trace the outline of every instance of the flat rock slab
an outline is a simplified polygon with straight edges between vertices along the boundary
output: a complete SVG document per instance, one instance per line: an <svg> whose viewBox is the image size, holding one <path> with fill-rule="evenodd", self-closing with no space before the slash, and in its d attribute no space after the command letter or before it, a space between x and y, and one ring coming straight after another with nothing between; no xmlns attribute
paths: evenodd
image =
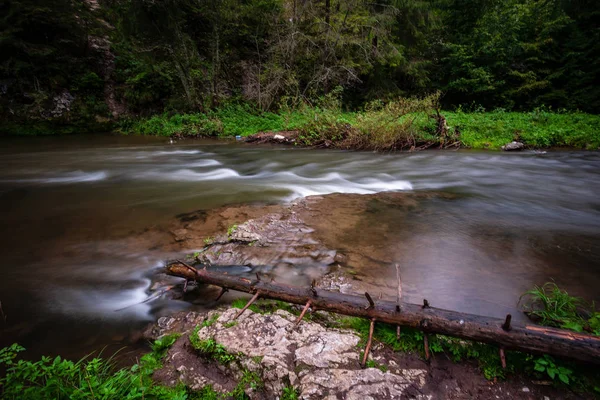
<svg viewBox="0 0 600 400"><path fill-rule="evenodd" d="M216 366L210 370L200 354L194 354L189 345L185 350L180 343L172 348L166 358L165 368L155 375L163 382L173 385L181 380L196 390L207 384L224 392L231 389L232 383L241 378L243 368L257 373L264 383L264 392L254 392L250 389L247 393L251 398L277 398L288 384L298 389L302 399L398 399L408 389L422 388L425 383L426 369L400 369L384 372L376 368L362 369L359 364L359 338L354 332L327 328L316 323L304 321L294 329L295 316L284 310L277 310L274 314L262 315L248 310L235 321L239 309L229 309L221 313L214 311L208 313L207 321L197 334L200 340L212 339L224 347L228 353L236 355L236 361L227 366ZM191 322L198 314L184 318L179 322ZM167 324L175 324L180 329L182 325L174 319ZM189 340L184 336L177 342Z"/></svg>

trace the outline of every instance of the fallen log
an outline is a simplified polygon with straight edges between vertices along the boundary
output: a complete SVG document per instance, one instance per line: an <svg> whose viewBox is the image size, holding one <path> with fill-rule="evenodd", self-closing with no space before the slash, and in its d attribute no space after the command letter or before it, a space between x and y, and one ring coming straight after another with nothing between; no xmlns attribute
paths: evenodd
<svg viewBox="0 0 600 400"><path fill-rule="evenodd" d="M445 310L433 307L425 299L423 305L401 303L399 312L397 302L381 300L374 302L370 295L360 296L344 294L318 289L312 285L306 288L281 284L258 279L252 280L211 271L206 269L197 269L179 261L166 267L167 274L202 283L215 285L227 289L254 294L257 297L279 300L300 305L308 304L317 309L391 324L416 328L426 333L437 333L465 339L497 345L503 349L558 356L596 364L600 364L600 337L544 326L511 324L509 315L505 320Z"/></svg>

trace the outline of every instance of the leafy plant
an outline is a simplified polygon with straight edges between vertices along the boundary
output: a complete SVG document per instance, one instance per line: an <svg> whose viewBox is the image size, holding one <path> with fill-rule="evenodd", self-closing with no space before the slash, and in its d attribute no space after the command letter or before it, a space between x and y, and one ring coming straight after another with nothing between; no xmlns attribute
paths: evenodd
<svg viewBox="0 0 600 400"><path fill-rule="evenodd" d="M142 357L139 363L130 368L116 369L111 359L105 360L98 358L89 359L85 358L75 362L57 357L53 359L45 356L36 362L21 360L16 361L18 353L24 351L24 348L16 344L0 350L0 365L6 368L6 374L0 381L1 397L7 399L95 399L99 398L110 399L116 398L123 399L187 399L187 390L181 385L174 388L168 388L155 384L151 378L152 372L161 366L160 362L166 351L177 339L177 335L170 335L157 340L152 346L152 352Z"/></svg>
<svg viewBox="0 0 600 400"><path fill-rule="evenodd" d="M544 355L536 360L534 368L537 372L545 373L553 380L559 380L564 383L568 385L570 381L569 377L572 375L573 371L565 367L556 365L555 361L552 357L548 355Z"/></svg>

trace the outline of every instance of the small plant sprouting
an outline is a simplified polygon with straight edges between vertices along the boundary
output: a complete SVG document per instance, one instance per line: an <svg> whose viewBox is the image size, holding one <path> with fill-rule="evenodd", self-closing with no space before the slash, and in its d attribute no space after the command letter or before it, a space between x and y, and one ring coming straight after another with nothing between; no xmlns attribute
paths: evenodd
<svg viewBox="0 0 600 400"><path fill-rule="evenodd" d="M216 342L214 338L204 339L199 339L198 333L202 327L198 326L191 333L189 338L193 348L197 350L206 357L214 360L222 365L227 365L236 360L236 356L228 352L224 346Z"/></svg>
<svg viewBox="0 0 600 400"><path fill-rule="evenodd" d="M289 386L284 387L282 393L280 397L281 400L298 400L299 398L299 390L291 385L287 385Z"/></svg>
<svg viewBox="0 0 600 400"><path fill-rule="evenodd" d="M214 314L210 319L206 319L202 324L202 327L207 327L211 326L218 320L219 316L219 314Z"/></svg>
<svg viewBox="0 0 600 400"><path fill-rule="evenodd" d="M226 328L230 328L237 325L239 323L236 321L232 321L228 322L222 325Z"/></svg>
<svg viewBox="0 0 600 400"><path fill-rule="evenodd" d="M209 245L213 244L214 240L214 237L209 236L204 239L204 244L208 246Z"/></svg>
<svg viewBox="0 0 600 400"><path fill-rule="evenodd" d="M231 226L230 226L227 231L227 236L230 237L235 233L238 228L238 226L239 225L235 224Z"/></svg>

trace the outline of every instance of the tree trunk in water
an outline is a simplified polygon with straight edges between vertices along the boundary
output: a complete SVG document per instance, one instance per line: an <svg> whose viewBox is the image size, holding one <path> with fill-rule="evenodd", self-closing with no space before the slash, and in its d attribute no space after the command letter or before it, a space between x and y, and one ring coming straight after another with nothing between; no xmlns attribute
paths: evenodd
<svg viewBox="0 0 600 400"><path fill-rule="evenodd" d="M371 295L360 296L337 293L311 287L305 288L275 283L236 277L203 269L199 270L179 262L167 266L167 274L195 281L253 294L259 293L259 297L284 301L290 303L304 305L309 301L317 309L397 325L412 327L428 333L437 333L480 342L495 344L503 348L534 353L548 354L596 364L600 364L600 337L553 328L534 325L510 325L509 321L434 308L424 299L424 306L406 303L401 303L398 311L396 302L380 300L372 304Z"/></svg>

